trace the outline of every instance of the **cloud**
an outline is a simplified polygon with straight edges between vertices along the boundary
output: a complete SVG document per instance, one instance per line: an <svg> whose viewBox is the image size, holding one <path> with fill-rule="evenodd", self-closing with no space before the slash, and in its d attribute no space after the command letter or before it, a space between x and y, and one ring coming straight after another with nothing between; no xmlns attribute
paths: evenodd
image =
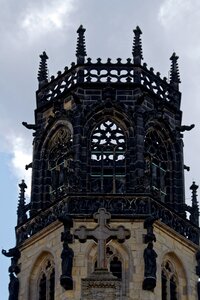
<svg viewBox="0 0 200 300"><path fill-rule="evenodd" d="M62 29L65 26L70 25L70 14L75 10L76 4L75 0L53 0L49 1L46 1L41 5L36 4L35 8L33 3L24 11L24 15L21 23L21 27L28 35L29 39L33 39L38 38L47 33L53 31Z"/></svg>
<svg viewBox="0 0 200 300"><path fill-rule="evenodd" d="M27 196L30 197L31 183L31 170L25 170L25 165L30 163L32 160L32 147L27 143L25 139L24 139L20 136L15 137L12 133L7 140L8 145L10 149L9 153L10 152L12 156L12 158L10 162L10 168L15 177L16 177L19 183L23 179L24 179L28 187L26 191Z"/></svg>
<svg viewBox="0 0 200 300"><path fill-rule="evenodd" d="M180 21L184 20L186 15L190 14L193 10L193 5L195 1L197 6L198 2L198 0L197 1L195 0L187 1L189 0L175 0L177 1L171 0L165 0L161 6L160 7L159 13L158 17L161 23L166 29L170 29L175 23L179 23Z"/></svg>
<svg viewBox="0 0 200 300"><path fill-rule="evenodd" d="M181 50L182 54L184 52L186 56L196 60L196 59L200 57L200 44L199 39L200 17L199 19L200 11L200 0L175 0L177 1L171 0L164 0L159 9L158 16L158 20L165 30L166 34L169 36L171 40L175 40Z"/></svg>

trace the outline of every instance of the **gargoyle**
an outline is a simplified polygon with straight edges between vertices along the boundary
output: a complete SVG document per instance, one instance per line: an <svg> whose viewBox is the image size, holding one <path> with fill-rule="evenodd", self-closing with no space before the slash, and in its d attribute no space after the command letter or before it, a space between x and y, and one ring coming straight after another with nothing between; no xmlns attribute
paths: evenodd
<svg viewBox="0 0 200 300"><path fill-rule="evenodd" d="M27 165L25 165L25 169L28 170L30 168L32 168L32 162Z"/></svg>
<svg viewBox="0 0 200 300"><path fill-rule="evenodd" d="M190 126L186 125L179 126L181 127L176 129L181 132L193 130L192 129L196 126L193 124L189 125Z"/></svg>
<svg viewBox="0 0 200 300"><path fill-rule="evenodd" d="M18 264L18 259L20 258L21 254L18 248L17 247L13 247L15 248L12 248L7 251L3 249L2 252L3 255L7 257L11 257L11 266L9 268L9 272L12 273L18 274L20 271Z"/></svg>
<svg viewBox="0 0 200 300"><path fill-rule="evenodd" d="M33 124L29 124L26 122L22 122L22 125L28 129L36 130L38 127L37 125Z"/></svg>

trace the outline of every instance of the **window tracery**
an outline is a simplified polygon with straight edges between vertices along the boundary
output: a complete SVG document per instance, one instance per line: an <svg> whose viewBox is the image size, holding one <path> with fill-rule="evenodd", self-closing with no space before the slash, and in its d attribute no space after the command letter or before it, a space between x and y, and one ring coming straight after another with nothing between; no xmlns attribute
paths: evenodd
<svg viewBox="0 0 200 300"><path fill-rule="evenodd" d="M54 300L55 298L55 270L53 262L48 259L43 264L40 271L39 281L38 286L38 290L39 300Z"/></svg>
<svg viewBox="0 0 200 300"><path fill-rule="evenodd" d="M162 268L162 300L178 300L178 281L176 272L174 267L170 261L166 261Z"/></svg>
<svg viewBox="0 0 200 300"><path fill-rule="evenodd" d="M125 161L126 149L126 139L123 131L116 123L111 120L105 120L96 127L93 132L91 138L91 157L90 155L91 172L90 173L92 182L91 187L93 192L116 193L121 193L124 191L125 185L126 165Z"/></svg>
<svg viewBox="0 0 200 300"><path fill-rule="evenodd" d="M71 134L68 128L62 126L53 136L51 140L49 145L48 168L50 172L50 191L52 198L63 192L67 190L70 184L69 179L70 181L70 175L73 171L72 164L73 160L72 149L72 141Z"/></svg>
<svg viewBox="0 0 200 300"><path fill-rule="evenodd" d="M107 265L108 269L113 275L114 276L121 280L122 280L122 260L117 250L109 245L109 246L106 247L106 251ZM95 261L94 269L95 268L96 270L97 266L97 261Z"/></svg>
<svg viewBox="0 0 200 300"><path fill-rule="evenodd" d="M117 256L114 256L110 262L110 272L119 279L122 279L122 263Z"/></svg>
<svg viewBox="0 0 200 300"><path fill-rule="evenodd" d="M160 196L161 201L165 201L167 194L167 186L170 167L169 164L170 162L168 157L168 153L167 149L166 144L160 134L155 130L150 130L145 137L145 161L146 165L145 170L146 174L149 175L151 181L150 184L152 190Z"/></svg>

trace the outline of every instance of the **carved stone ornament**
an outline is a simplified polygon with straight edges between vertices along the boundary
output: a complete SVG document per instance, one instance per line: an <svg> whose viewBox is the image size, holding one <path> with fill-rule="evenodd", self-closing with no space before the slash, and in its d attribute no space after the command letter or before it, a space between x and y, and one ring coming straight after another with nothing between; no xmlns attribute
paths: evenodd
<svg viewBox="0 0 200 300"><path fill-rule="evenodd" d="M21 254L17 247L13 247L15 248L12 248L7 251L3 249L2 252L3 255L7 257L10 257L11 259L11 264L8 270L11 274L12 273L18 274L20 271L20 269L18 265L18 259L20 258Z"/></svg>
<svg viewBox="0 0 200 300"><path fill-rule="evenodd" d="M12 273L10 273L10 280L8 288L9 290L9 296L8 300L18 300L19 288L19 279Z"/></svg>
<svg viewBox="0 0 200 300"><path fill-rule="evenodd" d="M97 269L107 269L106 262L106 242L111 239L116 239L121 243L125 241L125 239L131 238L130 237L130 232L129 230L124 228L124 226L119 226L116 228L111 228L106 224L108 220L110 220L111 216L109 212L107 212L104 208L100 208L97 213L96 212L93 216L96 221L97 219L98 225L93 229L88 229L84 226L82 226L78 229L76 229L74 234L75 238L78 238L80 242L84 242L88 239L92 239L96 241L97 243Z"/></svg>
<svg viewBox="0 0 200 300"><path fill-rule="evenodd" d="M87 278L82 279L81 295L81 299L84 300L100 300L104 299L115 300L122 300L121 289L121 281L116 277L106 270L96 270Z"/></svg>
<svg viewBox="0 0 200 300"><path fill-rule="evenodd" d="M156 272L157 268L156 263L157 254L153 248L153 243L151 242L149 242L148 246L145 248L143 256L144 258L144 274L143 289L153 291L156 285Z"/></svg>
<svg viewBox="0 0 200 300"><path fill-rule="evenodd" d="M58 159L64 154L68 153L71 149L71 144L72 146L71 139L71 134L68 128L67 128L63 126L54 134L49 144L49 158L50 162L51 160L55 161Z"/></svg>
<svg viewBox="0 0 200 300"><path fill-rule="evenodd" d="M63 223L64 227L64 232L61 233L61 240L63 243L63 249L61 254L61 258L62 260L61 265L62 273L60 277L60 282L61 286L63 286L65 290L72 290L73 288L73 281L72 274L74 251L70 248L68 244L73 242L72 241L72 236L70 232L70 228L73 226L73 222L71 218L69 216L61 215L57 218Z"/></svg>

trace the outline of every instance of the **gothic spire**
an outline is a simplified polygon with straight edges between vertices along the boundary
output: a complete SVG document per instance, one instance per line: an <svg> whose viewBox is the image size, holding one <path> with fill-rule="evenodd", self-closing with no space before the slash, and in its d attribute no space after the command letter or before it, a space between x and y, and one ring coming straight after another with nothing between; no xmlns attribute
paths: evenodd
<svg viewBox="0 0 200 300"><path fill-rule="evenodd" d="M85 39L84 32L85 34L86 28L85 30L81 24L77 31L78 35L77 42L76 52L77 60L77 64L81 64L84 63L86 54L86 50Z"/></svg>
<svg viewBox="0 0 200 300"><path fill-rule="evenodd" d="M175 52L174 52L170 58L170 59L172 62L171 61L170 77L170 84L177 90L179 90L179 84L181 81L180 82L180 77L178 63L177 61L179 57L177 56Z"/></svg>
<svg viewBox="0 0 200 300"><path fill-rule="evenodd" d="M141 64L141 60L143 59L142 48L142 44L141 37L140 37L142 33L142 32L138 25L136 28L136 29L133 30L134 34L133 47L132 51L134 64Z"/></svg>
<svg viewBox="0 0 200 300"><path fill-rule="evenodd" d="M27 220L26 212L25 195L25 190L27 187L27 186L24 180L22 180L22 181L19 185L20 190L18 203L18 207L17 211L18 221L17 220L18 225L21 224Z"/></svg>
<svg viewBox="0 0 200 300"><path fill-rule="evenodd" d="M197 196L197 192L198 186L194 183L196 182L193 182L190 188L192 191L192 203L191 214L190 218L192 222L196 224L198 227L199 225L199 210Z"/></svg>
<svg viewBox="0 0 200 300"><path fill-rule="evenodd" d="M38 78L37 76L39 83L39 88L41 87L48 82L48 72L47 61L48 57L45 51L40 55L41 60L39 65Z"/></svg>

